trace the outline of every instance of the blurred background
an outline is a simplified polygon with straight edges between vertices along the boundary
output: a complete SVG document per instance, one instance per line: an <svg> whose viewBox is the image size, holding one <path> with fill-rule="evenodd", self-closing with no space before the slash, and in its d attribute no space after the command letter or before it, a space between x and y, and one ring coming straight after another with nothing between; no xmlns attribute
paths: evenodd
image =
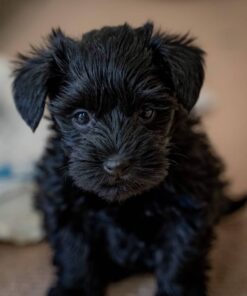
<svg viewBox="0 0 247 296"><path fill-rule="evenodd" d="M50 251L45 243L38 243L42 237L39 216L31 209L32 177L35 162L42 150L47 133L45 121L41 124L34 136L18 116L13 104L10 88L11 80L10 73L12 65L8 62L15 58L17 52L27 52L31 45L39 45L52 28L60 26L68 35L79 37L84 32L106 25L116 25L127 22L134 26L142 25L147 20L153 20L157 28L174 33L184 33L188 32L197 37L197 43L207 52L206 63L206 78L198 107L199 112L203 115L203 123L218 153L224 158L227 168L227 175L232 181L230 189L233 194L247 191L247 37L246 33L247 23L247 0L241 0L73 0L0 0L0 238L4 243L0 244L0 295L9 296L29 295L42 296L52 279L52 268L50 264ZM218 229L219 238L212 253L212 258L214 269L210 286L210 295L225 296L247 296L247 211L245 210L223 222ZM144 278L135 278L111 287L109 294L118 296L151 295L155 285L151 277Z"/></svg>

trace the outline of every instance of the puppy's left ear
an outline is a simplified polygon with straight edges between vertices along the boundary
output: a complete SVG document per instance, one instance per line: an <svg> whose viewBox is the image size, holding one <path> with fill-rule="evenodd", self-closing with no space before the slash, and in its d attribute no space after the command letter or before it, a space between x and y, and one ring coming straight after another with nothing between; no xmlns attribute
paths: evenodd
<svg viewBox="0 0 247 296"><path fill-rule="evenodd" d="M175 95L179 103L181 103L186 110L190 111L195 104L199 96L200 90L202 86L204 78L204 51L193 45L194 38L188 38L188 35L183 36L163 34L158 33L151 38L151 44L154 54L154 60L159 67L164 80L168 80L172 84Z"/></svg>

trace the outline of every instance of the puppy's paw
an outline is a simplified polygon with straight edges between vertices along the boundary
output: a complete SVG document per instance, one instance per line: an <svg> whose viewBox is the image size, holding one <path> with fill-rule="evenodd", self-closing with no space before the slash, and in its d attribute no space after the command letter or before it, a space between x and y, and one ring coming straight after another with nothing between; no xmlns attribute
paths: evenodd
<svg viewBox="0 0 247 296"><path fill-rule="evenodd" d="M185 289L184 289L181 287L173 285L174 286L167 287L166 289L158 290L155 295L156 296L185 296L185 295L187 296ZM191 295L189 294L191 296L193 295L191 293Z"/></svg>
<svg viewBox="0 0 247 296"><path fill-rule="evenodd" d="M48 292L47 296L64 296L66 295L64 290L62 288L58 287L52 287Z"/></svg>
<svg viewBox="0 0 247 296"><path fill-rule="evenodd" d="M57 287L53 287L52 289L51 287L47 294L47 296L55 296L64 295L60 293L62 292L58 290L61 290Z"/></svg>
<svg viewBox="0 0 247 296"><path fill-rule="evenodd" d="M55 286L57 287L52 287L48 292L47 296L82 296L85 294L81 291L75 290L71 290L65 289L59 286Z"/></svg>

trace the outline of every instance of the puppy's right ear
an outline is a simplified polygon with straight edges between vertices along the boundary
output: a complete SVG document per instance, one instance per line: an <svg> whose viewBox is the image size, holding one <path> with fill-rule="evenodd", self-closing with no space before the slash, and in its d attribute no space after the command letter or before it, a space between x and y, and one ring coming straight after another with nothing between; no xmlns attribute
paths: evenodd
<svg viewBox="0 0 247 296"><path fill-rule="evenodd" d="M49 85L51 85L50 81L61 74L61 71L64 71L69 62L69 58L73 55L73 50L70 48L74 46L75 41L65 36L60 29L56 29L50 34L46 48L38 49L34 49L30 56L19 55L17 62L17 67L14 73L13 92L15 104L17 109L24 120L34 132L37 127L41 119L44 112L46 98L50 92Z"/></svg>
<svg viewBox="0 0 247 296"><path fill-rule="evenodd" d="M50 74L49 64L51 57L50 50L46 49L39 50L35 49L32 54L33 55L28 57L23 55L19 55L17 63L19 64L14 73L13 92L15 104L17 109L24 120L31 128L34 132L37 127L40 121L44 111L45 105L45 101L48 91L47 85Z"/></svg>

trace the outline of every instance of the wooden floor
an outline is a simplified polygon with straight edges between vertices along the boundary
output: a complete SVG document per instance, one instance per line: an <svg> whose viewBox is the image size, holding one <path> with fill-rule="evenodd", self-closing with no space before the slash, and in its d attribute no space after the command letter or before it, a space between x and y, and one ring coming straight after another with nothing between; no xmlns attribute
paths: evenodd
<svg viewBox="0 0 247 296"><path fill-rule="evenodd" d="M106 25L115 25L127 21L134 25L141 25L148 19L153 20L157 26L172 32L184 32L191 31L193 35L198 36L198 43L207 51L207 72L205 88L214 100L214 109L205 119L205 125L218 151L225 158L228 168L228 174L233 181L232 191L239 192L247 189L247 110L247 39L246 35L247 21L247 0L210 0L206 1L192 0L88 0L42 0L24 0L22 8L19 4L17 10L12 9L13 13L4 18L0 28L0 54L13 58L17 51L27 50L30 43L36 44L50 31L51 27L61 26L69 34L76 36L91 29ZM212 277L210 296L247 296L247 209L225 221L218 230L219 236L212 254L214 270ZM21 248L5 245L0 245L0 296L42 296L52 278L49 249L44 243L36 246ZM152 278L136 278L112 287L109 292L111 296L145 296L152 295L154 284Z"/></svg>

